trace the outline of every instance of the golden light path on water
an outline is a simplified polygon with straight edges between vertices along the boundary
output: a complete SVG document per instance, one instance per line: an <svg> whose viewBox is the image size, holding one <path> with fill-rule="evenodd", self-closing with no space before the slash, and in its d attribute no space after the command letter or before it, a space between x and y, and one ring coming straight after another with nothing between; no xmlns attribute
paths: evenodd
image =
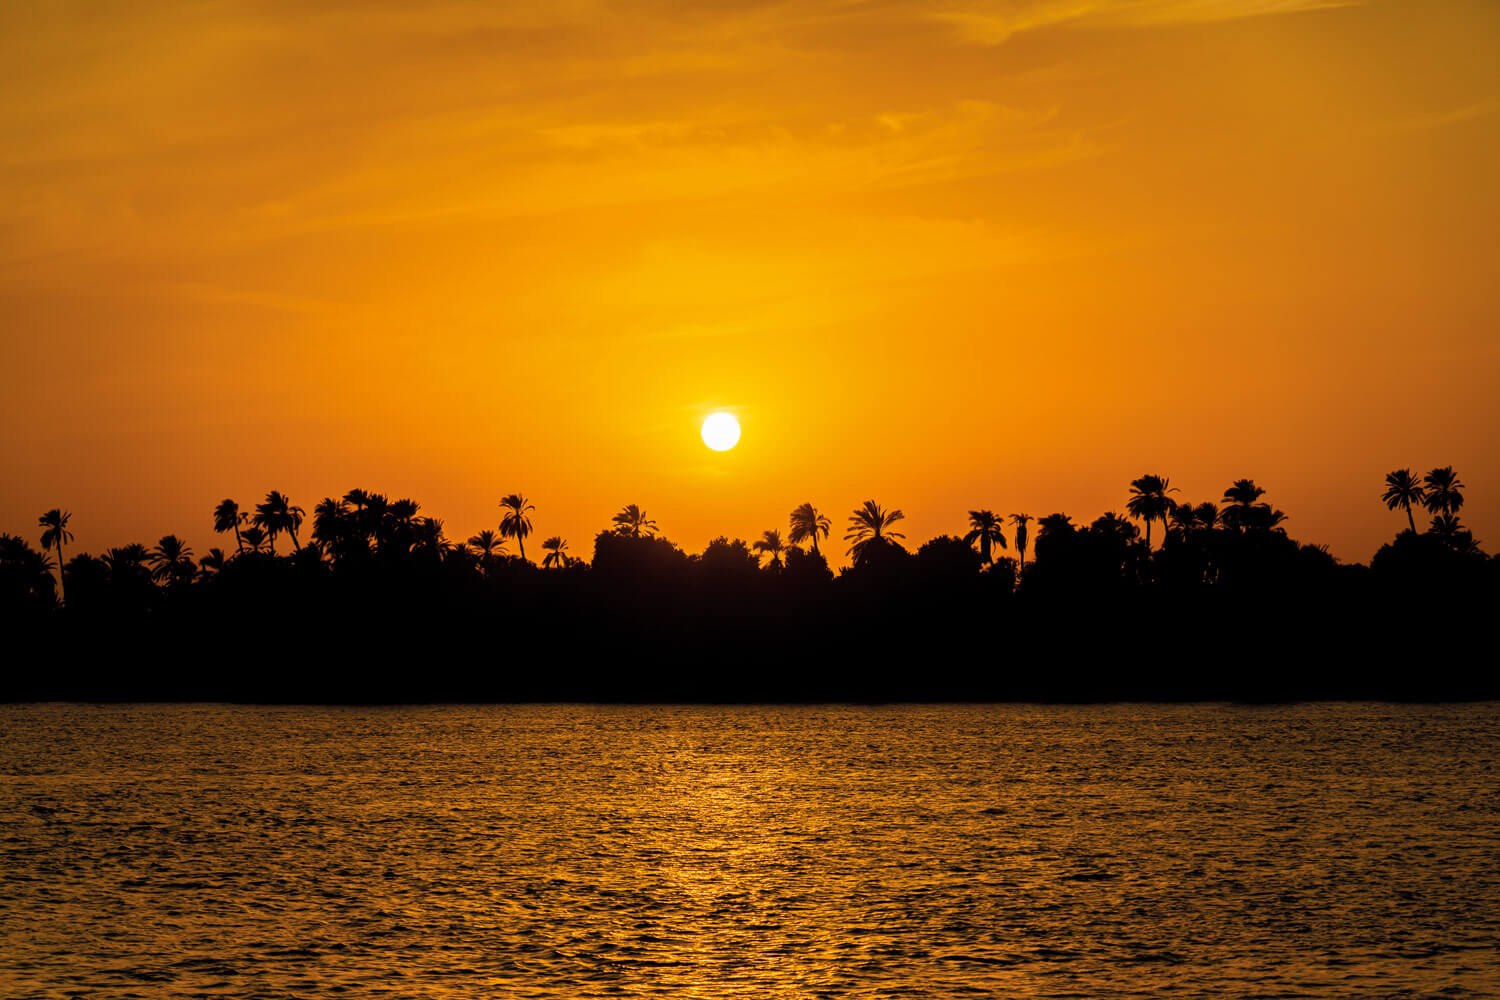
<svg viewBox="0 0 1500 1000"><path fill-rule="evenodd" d="M0 978L5 994L50 999L76 995L463 997L485 994L558 1000L602 996L778 997L1127 996L1492 996L1500 994L1500 807L1489 789L1500 758L1493 706L739 707L269 708L0 706L0 812L10 824L0 844Z"/></svg>

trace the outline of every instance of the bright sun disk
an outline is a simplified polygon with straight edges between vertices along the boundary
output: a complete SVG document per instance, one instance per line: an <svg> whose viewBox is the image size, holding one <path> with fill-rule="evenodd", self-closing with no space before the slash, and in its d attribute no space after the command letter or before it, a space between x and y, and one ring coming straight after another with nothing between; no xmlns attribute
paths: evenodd
<svg viewBox="0 0 1500 1000"><path fill-rule="evenodd" d="M704 421L701 428L701 435L704 442L709 448L718 451L726 451L734 447L740 439L741 429L736 417L726 412L717 412L708 416Z"/></svg>

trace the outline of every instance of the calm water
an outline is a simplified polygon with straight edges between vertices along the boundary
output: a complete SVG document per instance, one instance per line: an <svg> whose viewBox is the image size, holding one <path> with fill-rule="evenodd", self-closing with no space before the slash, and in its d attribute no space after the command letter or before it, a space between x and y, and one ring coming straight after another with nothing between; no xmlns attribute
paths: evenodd
<svg viewBox="0 0 1500 1000"><path fill-rule="evenodd" d="M311 709L307 708L0 706L0 996L775 997L1500 996L1500 707L1321 706L1290 707L522 708Z"/></svg>

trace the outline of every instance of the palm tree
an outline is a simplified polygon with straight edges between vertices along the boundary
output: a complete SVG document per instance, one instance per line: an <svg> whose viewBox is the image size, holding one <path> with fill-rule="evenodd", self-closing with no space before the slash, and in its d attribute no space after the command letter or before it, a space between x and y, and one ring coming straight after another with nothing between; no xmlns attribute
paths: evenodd
<svg viewBox="0 0 1500 1000"><path fill-rule="evenodd" d="M302 508L292 505L287 497L279 491L273 490L267 494L265 501L256 507L256 513L250 522L265 531L269 537L273 554L276 536L283 531L287 532L292 539L294 552L301 548L296 534L303 522L305 514Z"/></svg>
<svg viewBox="0 0 1500 1000"><path fill-rule="evenodd" d="M856 563L862 562L872 553L887 544L894 544L892 539L905 538L904 534L891 530L891 525L904 518L904 513L898 509L887 510L872 500L868 500L860 507L855 509L848 520L850 529L844 536L844 540L853 542L847 554L851 555Z"/></svg>
<svg viewBox="0 0 1500 1000"><path fill-rule="evenodd" d="M819 554L818 538L820 533L824 538L828 536L831 530L831 523L828 517L820 514L811 503L803 503L791 512L789 540L794 546L810 540L812 553Z"/></svg>
<svg viewBox="0 0 1500 1000"><path fill-rule="evenodd" d="M190 580L196 568L192 558L192 550L180 539L174 535L168 535L161 538L150 554L151 577L154 581L177 584Z"/></svg>
<svg viewBox="0 0 1500 1000"><path fill-rule="evenodd" d="M1196 509L1193 505L1186 503L1175 505L1171 513L1171 528L1182 537L1187 537L1200 523Z"/></svg>
<svg viewBox="0 0 1500 1000"><path fill-rule="evenodd" d="M1385 477L1386 489L1382 498L1390 511L1402 507L1408 515L1410 529L1414 535L1416 531L1412 509L1413 504L1424 505L1426 497L1424 489L1420 482L1408 468L1389 472Z"/></svg>
<svg viewBox="0 0 1500 1000"><path fill-rule="evenodd" d="M58 570L59 594L65 601L64 571L64 543L72 543L74 536L67 527L72 514L55 507L43 514L39 519L39 526L45 528L40 539L44 552L55 549L57 554L56 562Z"/></svg>
<svg viewBox="0 0 1500 1000"><path fill-rule="evenodd" d="M1033 516L1023 513L1016 513L1009 516L1014 529L1014 536L1020 559L1018 572L1024 573L1024 564L1029 532L1028 527L1029 522L1033 520Z"/></svg>
<svg viewBox="0 0 1500 1000"><path fill-rule="evenodd" d="M313 519L312 540L325 554L332 552L345 535L350 509L344 500L326 497L315 506Z"/></svg>
<svg viewBox="0 0 1500 1000"><path fill-rule="evenodd" d="M505 512L499 527L501 535L508 538L513 537L518 541L521 559L525 561L524 537L532 531L531 519L526 515L535 508L520 493L512 493L502 498L500 506Z"/></svg>
<svg viewBox="0 0 1500 1000"><path fill-rule="evenodd" d="M413 551L441 557L447 548L447 542L443 530L444 524L442 520L430 517L423 517L415 521L412 529L415 540Z"/></svg>
<svg viewBox="0 0 1500 1000"><path fill-rule="evenodd" d="M221 549L215 547L210 549L208 553L199 559L199 571L202 576L207 577L222 572L226 563L226 557Z"/></svg>
<svg viewBox="0 0 1500 1000"><path fill-rule="evenodd" d="M612 518L615 534L639 539L643 534L649 536L654 535L658 529L656 522L646 517L645 511L636 504L629 504Z"/></svg>
<svg viewBox="0 0 1500 1000"><path fill-rule="evenodd" d="M488 576L497 557L503 553L505 544L504 539L495 532L489 529L484 529L469 538L467 544L480 559L481 574Z"/></svg>
<svg viewBox="0 0 1500 1000"><path fill-rule="evenodd" d="M1197 505L1194 511L1197 525L1207 530L1212 530L1220 524L1221 516L1219 507L1212 502L1206 501Z"/></svg>
<svg viewBox="0 0 1500 1000"><path fill-rule="evenodd" d="M1220 518L1223 523L1242 532L1249 526L1252 519L1252 510L1266 491L1258 486L1250 479L1238 479L1224 492L1223 501L1230 506L1221 513Z"/></svg>
<svg viewBox="0 0 1500 1000"><path fill-rule="evenodd" d="M1429 512L1436 514L1453 515L1462 507L1464 500L1462 490L1466 487L1455 475L1453 468L1449 466L1434 469L1424 477L1425 495L1424 502Z"/></svg>
<svg viewBox="0 0 1500 1000"><path fill-rule="evenodd" d="M1168 519L1175 505L1167 494L1179 491L1169 486L1169 479L1153 474L1147 474L1132 482L1130 487L1131 497L1127 504L1127 511L1131 517L1144 521L1146 530L1146 543L1149 550L1151 542L1151 520L1161 520L1165 531Z"/></svg>
<svg viewBox="0 0 1500 1000"><path fill-rule="evenodd" d="M560 536L551 536L542 543L542 548L548 552L541 563L544 569L555 565L560 569L565 568L572 561L566 552L568 542Z"/></svg>
<svg viewBox="0 0 1500 1000"><path fill-rule="evenodd" d="M978 545L982 561L986 565L992 564L992 545L997 544L1002 549L1007 547L1007 541L1003 532L1003 518L986 509L968 511L970 530L962 539L969 545Z"/></svg>
<svg viewBox="0 0 1500 1000"><path fill-rule="evenodd" d="M268 538L267 532L258 525L252 524L242 532L244 542L249 546L252 553L260 553Z"/></svg>
<svg viewBox="0 0 1500 1000"><path fill-rule="evenodd" d="M237 546L237 553L243 553L244 547L240 532L240 527L247 519L247 515L241 512L236 502L232 499L226 498L217 505L214 511L214 532L219 533L224 533L232 530L235 534Z"/></svg>
<svg viewBox="0 0 1500 1000"><path fill-rule="evenodd" d="M771 565L778 570L782 567L781 555L787 548L778 530L768 530L763 533L762 538L754 542L751 547L758 555L771 555Z"/></svg>

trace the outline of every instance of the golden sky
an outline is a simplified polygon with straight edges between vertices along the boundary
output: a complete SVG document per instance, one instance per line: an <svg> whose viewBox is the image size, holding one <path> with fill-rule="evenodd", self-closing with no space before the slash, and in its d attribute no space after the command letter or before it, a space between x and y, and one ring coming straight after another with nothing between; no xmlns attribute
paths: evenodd
<svg viewBox="0 0 1500 1000"><path fill-rule="evenodd" d="M1189 500L1216 499L1232 478L1253 476L1291 516L1291 533L1361 561L1405 522L1378 502L1385 471L1453 463L1470 488L1464 517L1490 549L1500 543L1500 6L1490 0L1346 3L1311 0L845 0L667 2L383 0L49 2L0 5L0 329L8 378L0 402L0 530L36 536L35 517L53 505L72 510L79 550L178 533L206 552L213 504L282 489L304 507L354 486L417 498L458 539L498 522L497 498L518 489L535 501L537 538L561 532L580 555L618 507L636 501L685 547L775 527L804 499L842 520L865 497L905 509L910 540L959 530L970 507L1091 518L1124 505L1130 478L1165 473ZM724 456L703 448L697 424L714 407L738 413L745 438Z"/></svg>

